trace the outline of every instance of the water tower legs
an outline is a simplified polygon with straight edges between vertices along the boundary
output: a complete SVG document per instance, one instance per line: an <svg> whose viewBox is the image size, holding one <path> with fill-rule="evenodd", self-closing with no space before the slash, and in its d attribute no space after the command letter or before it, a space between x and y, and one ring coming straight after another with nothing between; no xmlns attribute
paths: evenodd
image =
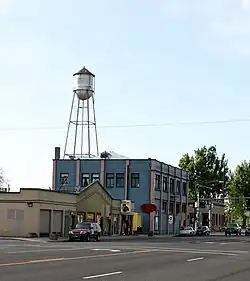
<svg viewBox="0 0 250 281"><path fill-rule="evenodd" d="M66 137L64 152L64 160L67 156L72 159L83 158L90 158L99 155L98 140L96 122L94 96L93 96L86 100L81 100L76 97L76 93L74 93L73 96L69 120ZM91 152L94 147L96 152L93 155ZM73 143L69 144L71 136L73 139ZM91 104L90 99L93 99ZM92 143L92 138L94 143Z"/></svg>

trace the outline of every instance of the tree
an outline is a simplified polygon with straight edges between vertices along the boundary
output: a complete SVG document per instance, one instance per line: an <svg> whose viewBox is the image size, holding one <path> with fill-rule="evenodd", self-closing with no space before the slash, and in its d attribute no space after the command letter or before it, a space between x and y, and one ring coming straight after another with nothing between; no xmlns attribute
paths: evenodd
<svg viewBox="0 0 250 281"><path fill-rule="evenodd" d="M196 188L198 184L206 186L211 187L211 190L205 188L201 186L199 189L201 197L210 197L211 193L215 198L215 196L226 192L225 188L229 177L228 173L229 171L228 166L228 162L223 153L221 157L218 156L217 151L215 146L208 147L204 146L194 151L194 155L184 154L179 161L179 167L188 171L189 173L189 195L191 199L196 199Z"/></svg>
<svg viewBox="0 0 250 281"><path fill-rule="evenodd" d="M3 171L4 170L0 169L0 187L2 187L6 182Z"/></svg>
<svg viewBox="0 0 250 281"><path fill-rule="evenodd" d="M231 197L236 197L239 199L235 200L231 200L230 202L233 207L237 210L238 210L238 215L244 219L245 219L245 209L250 210L250 199L245 199L244 197L248 197L250 198L250 162L245 161L243 162L237 166L234 172L233 177L229 185L228 190L228 195Z"/></svg>

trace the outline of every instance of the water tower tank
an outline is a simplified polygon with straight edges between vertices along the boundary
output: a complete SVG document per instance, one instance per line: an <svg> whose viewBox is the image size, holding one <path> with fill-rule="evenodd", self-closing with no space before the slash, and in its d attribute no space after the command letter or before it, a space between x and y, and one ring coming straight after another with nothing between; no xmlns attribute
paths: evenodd
<svg viewBox="0 0 250 281"><path fill-rule="evenodd" d="M82 69L73 75L74 79L73 90L77 95L80 100L87 100L94 95L94 81L95 75L93 74L88 70L84 67Z"/></svg>

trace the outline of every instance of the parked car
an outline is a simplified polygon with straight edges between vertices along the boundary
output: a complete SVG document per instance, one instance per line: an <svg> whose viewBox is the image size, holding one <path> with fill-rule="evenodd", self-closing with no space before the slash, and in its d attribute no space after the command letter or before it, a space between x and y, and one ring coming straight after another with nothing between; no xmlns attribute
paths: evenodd
<svg viewBox="0 0 250 281"><path fill-rule="evenodd" d="M194 236L195 234L195 229L194 231L193 227L189 226L187 227L182 227L180 230L179 236Z"/></svg>
<svg viewBox="0 0 250 281"><path fill-rule="evenodd" d="M245 236L249 236L250 232L250 225L249 223L246 227L245 232Z"/></svg>
<svg viewBox="0 0 250 281"><path fill-rule="evenodd" d="M230 225L229 223L225 229L225 233L226 237L228 235L236 234L234 235L241 235L241 226L239 224L235 223L230 223Z"/></svg>
<svg viewBox="0 0 250 281"><path fill-rule="evenodd" d="M208 226L201 226L197 228L196 235L199 236L209 236L210 234L210 230Z"/></svg>
<svg viewBox="0 0 250 281"><path fill-rule="evenodd" d="M77 240L84 241L88 241L92 239L96 241L100 241L101 235L101 228L99 224L91 222L81 222L83 223L78 223L75 228L70 230L69 233L69 241L73 241Z"/></svg>

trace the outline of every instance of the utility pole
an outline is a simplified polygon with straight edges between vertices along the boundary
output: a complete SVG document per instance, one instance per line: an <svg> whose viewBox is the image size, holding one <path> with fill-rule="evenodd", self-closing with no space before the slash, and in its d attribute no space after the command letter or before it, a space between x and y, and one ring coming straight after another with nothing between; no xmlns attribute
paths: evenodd
<svg viewBox="0 0 250 281"><path fill-rule="evenodd" d="M200 195L199 186L200 185L196 184L196 195L195 210L195 231L196 231L199 225L200 212L199 208L200 204Z"/></svg>

